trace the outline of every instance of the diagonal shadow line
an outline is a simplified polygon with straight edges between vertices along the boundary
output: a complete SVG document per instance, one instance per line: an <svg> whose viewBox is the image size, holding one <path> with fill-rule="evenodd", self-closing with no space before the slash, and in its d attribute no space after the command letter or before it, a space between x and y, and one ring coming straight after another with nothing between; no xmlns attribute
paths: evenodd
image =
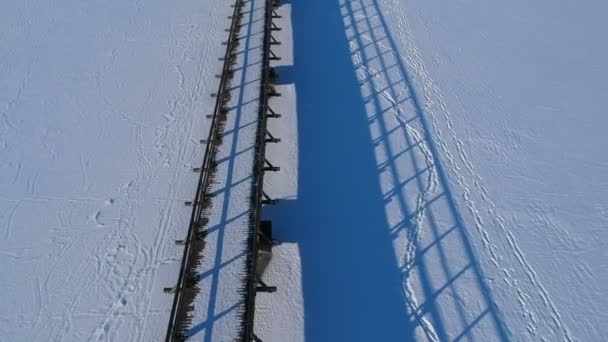
<svg viewBox="0 0 608 342"><path fill-rule="evenodd" d="M365 33L370 33L372 42L367 45L373 47L376 56L382 56L379 60L381 66L380 70L373 70L368 66L365 70L367 75L363 82L370 82L373 90L381 87L379 77L390 81L388 73L390 69L395 68L397 63L386 66L386 60L381 54L381 49L375 44L376 34L369 19L369 11L372 6L364 6L362 1L350 1L345 4L354 20L353 4L362 4L358 10L363 13L365 20L361 20L369 29L358 30L358 26L354 24L355 38L359 44L363 44L362 38ZM426 309L430 314L434 324L429 328L423 328L427 335L436 335L441 340L447 340L447 333L440 310L438 310L438 306L427 302ZM432 298L435 292L431 283L429 271L422 258L415 258L420 275L424 294L426 298ZM424 207L417 208L413 213L402 191L393 190L398 202L404 213L411 213L406 218L406 222L420 214ZM414 242L416 255L418 248L419 223L408 224L408 239ZM399 180L399 167L393 158L388 168L393 179L393 184ZM417 187L423 201L426 191L422 178L416 176ZM386 123L384 117L380 117L378 121L382 137L387 135ZM382 140L385 149L389 155L394 155L393 149L387 138ZM380 110L382 106L380 97L376 95L371 97L376 110ZM359 53L362 57L361 65L369 64L366 49L360 49ZM415 170L419 169L418 163L415 153L410 153L410 160ZM410 301L412 293L408 299L412 312L418 312L420 307L417 303ZM413 146L412 137L404 132L404 137L408 146ZM387 88L392 99L398 98L393 89L389 84ZM464 319L462 310L459 306L460 320ZM444 265L444 270L449 280L451 276ZM424 327L422 318L418 317L420 325ZM419 317L424 315L420 312ZM380 90L374 93L379 94Z"/></svg>
<svg viewBox="0 0 608 342"><path fill-rule="evenodd" d="M229 112L234 116L234 128L222 136L232 136L229 156L219 160L218 163L227 163L226 170L225 187L215 190L213 196L223 192L223 199L221 203L219 223L206 229L205 233L209 234L213 232L217 234L216 250L213 268L199 274L197 278L201 280L207 278L211 279L211 283L205 321L194 326L187 332L187 336L191 337L204 330L204 342L210 342L214 340L214 326L217 321L239 309L244 304L241 300L224 311L217 313L218 294L220 285L220 274L223 269L246 255L246 253L239 254L227 261L222 262L225 239L225 231L228 224L247 215L248 211L230 217L229 210L232 197L233 188L252 179L248 177L238 180L233 180L236 166L236 157L251 150L253 146L238 151L239 134L252 123L242 125L243 108L254 100L246 101L244 88L257 82L249 80L248 69L257 63L249 64L249 52L251 51L253 23L260 21L252 19L256 10L248 10L246 29L241 40L243 46L242 53L242 67L233 69L241 75L237 85L230 87L233 92L240 89L235 105L229 108ZM252 7L256 5L256 1L246 1Z"/></svg>
<svg viewBox="0 0 608 342"><path fill-rule="evenodd" d="M209 318L205 321L196 325L192 328L190 330L186 336L191 337L204 330L210 330L214 322L221 319L235 310L236 310L244 303L238 302L233 305L225 310L220 312Z"/></svg>
<svg viewBox="0 0 608 342"><path fill-rule="evenodd" d="M483 273L469 240L466 227L450 189L444 169L430 131L426 116L421 105L410 75L405 64L400 57L394 52L396 63L386 67L385 54L377 44L378 40L387 41L390 51L398 51L376 0L371 1L371 4L365 5L362 0L355 0L344 3L347 10L346 16L359 23L364 22L368 27L372 27L369 18L378 18L381 25L375 25L376 30L379 26L382 30L380 39L376 39L375 28L364 30L372 36L372 43L364 43L361 38L362 32L356 32L355 38L360 46L375 48L376 56L366 59L365 47L355 50L363 55L363 64L379 57L383 67L363 81L379 83L374 80L382 76L389 85L382 91L388 91L393 99L398 99L398 95L388 74L389 69L396 69L408 86L409 100L415 111L415 116L419 118L426 144L430 151L434 167L438 175L439 185L443 190L452 218L456 222L455 226L474 275L478 289L481 293L487 309L486 311L493 323L497 337L501 340L509 340L506 326L492 298L491 292L484 280ZM450 271L448 258L441 243L431 244L435 246L439 253L442 270L449 280L455 276ZM437 310L430 309L440 340L446 340L448 333L444 328L443 318ZM415 257L422 275L423 289L427 297L433 292L428 279L429 276L422 258ZM438 224L433 210L426 209L425 214L436 240L440 240L443 236L439 231ZM462 338L464 334L468 334L472 326L466 322L465 309L459 301L455 301L464 330L457 338ZM396 158L391 158L389 169L397 185L399 171ZM411 212L402 192L398 192L398 200L403 212ZM370 100L374 103L375 110L382 111L382 106L377 91ZM382 117L378 121L383 136L387 134L386 123ZM389 155L393 154L391 148L386 139L382 139L385 150L389 151ZM411 161L415 169L419 169L416 159L412 152ZM417 182L418 191L423 191L424 186L419 178ZM364 14L364 19L354 18L357 12ZM406 134L405 138L411 146L411 138ZM354 4L361 4L359 8L354 9ZM452 287L452 291L457 294L456 289ZM419 250L421 246L417 245L415 249ZM476 324L481 317L475 319ZM356 24L352 26L357 30Z"/></svg>

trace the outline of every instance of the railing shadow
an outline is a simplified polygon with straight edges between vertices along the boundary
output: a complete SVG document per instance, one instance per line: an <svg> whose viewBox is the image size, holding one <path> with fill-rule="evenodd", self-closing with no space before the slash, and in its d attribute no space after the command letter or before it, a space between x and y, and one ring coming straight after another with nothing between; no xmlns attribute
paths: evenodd
<svg viewBox="0 0 608 342"><path fill-rule="evenodd" d="M187 333L188 339L208 342L234 340L238 338L241 316L244 309L243 288L246 277L244 271L248 253L246 249L250 231L250 212L248 196L254 178L252 174L256 139L260 74L262 25L265 4L263 0L246 0L242 26L240 32L240 45L236 48L237 66L233 69L234 75L230 86L231 100L227 107L228 112L216 161L218 171L211 190L212 202L209 218L209 223L205 230L205 239L204 256L198 268L197 281L200 291L194 302L195 309L191 327Z"/></svg>
<svg viewBox="0 0 608 342"><path fill-rule="evenodd" d="M280 76L294 81L296 87L299 134L299 191L297 200L283 201L278 207L265 209L266 215L275 222L277 240L298 242L301 255L306 341L405 341L419 338L435 341L482 340L509 341L510 335L500 312L496 306L468 236L468 228L459 211L421 102L376 0L310 0L292 2L295 65L292 69L282 68Z"/></svg>

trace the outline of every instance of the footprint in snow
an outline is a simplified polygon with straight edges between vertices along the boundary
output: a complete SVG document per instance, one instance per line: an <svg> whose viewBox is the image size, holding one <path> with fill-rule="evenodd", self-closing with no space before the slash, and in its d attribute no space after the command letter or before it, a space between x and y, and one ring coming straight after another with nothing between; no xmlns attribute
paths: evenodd
<svg viewBox="0 0 608 342"><path fill-rule="evenodd" d="M101 211L98 211L94 216L93 218L95 221L97 225L97 227L105 227L105 224L100 220L102 220L101 213L102 215Z"/></svg>

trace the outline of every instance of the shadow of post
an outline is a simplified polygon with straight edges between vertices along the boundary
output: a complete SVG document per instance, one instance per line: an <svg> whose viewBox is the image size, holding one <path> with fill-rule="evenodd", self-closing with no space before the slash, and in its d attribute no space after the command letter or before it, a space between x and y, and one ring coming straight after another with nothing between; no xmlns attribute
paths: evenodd
<svg viewBox="0 0 608 342"><path fill-rule="evenodd" d="M294 81L296 87L299 136L299 192L297 200L282 201L278 206L265 208L265 215L275 222L277 240L298 242L301 255L306 341L405 341L423 337L429 340L442 341L467 339L509 341L510 334L500 312L496 306L468 235L468 230L454 198L420 99L376 0L311 0L292 2L295 68L280 70L281 78Z"/></svg>

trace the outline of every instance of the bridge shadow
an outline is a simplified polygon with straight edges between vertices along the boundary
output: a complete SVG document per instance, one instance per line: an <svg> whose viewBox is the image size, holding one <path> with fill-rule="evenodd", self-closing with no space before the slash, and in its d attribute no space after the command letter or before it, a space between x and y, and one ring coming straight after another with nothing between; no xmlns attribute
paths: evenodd
<svg viewBox="0 0 608 342"><path fill-rule="evenodd" d="M305 317L306 341L406 341L420 339L439 341L477 340L484 341L507 341L511 336L496 305L468 235L468 229L452 193L429 123L407 67L403 62L376 0L310 0L291 2L294 40L294 67L279 69L280 78L295 82L297 97L299 163L297 200L283 200L277 206L264 209L266 217L274 221L276 239L298 243L300 250Z"/></svg>
<svg viewBox="0 0 608 342"><path fill-rule="evenodd" d="M292 70L279 70L280 78L294 79L298 99L299 191L297 201L283 201L276 207L265 207L264 212L273 219L278 230L276 234L279 240L297 242L301 255L302 279L305 313L305 335L307 341L406 341L412 339L412 326L407 316L400 272L393 250L391 236L386 224L382 194L379 188L373 147L370 143L365 103L360 95L359 83L353 71L338 2L324 0L292 1L295 66Z"/></svg>

